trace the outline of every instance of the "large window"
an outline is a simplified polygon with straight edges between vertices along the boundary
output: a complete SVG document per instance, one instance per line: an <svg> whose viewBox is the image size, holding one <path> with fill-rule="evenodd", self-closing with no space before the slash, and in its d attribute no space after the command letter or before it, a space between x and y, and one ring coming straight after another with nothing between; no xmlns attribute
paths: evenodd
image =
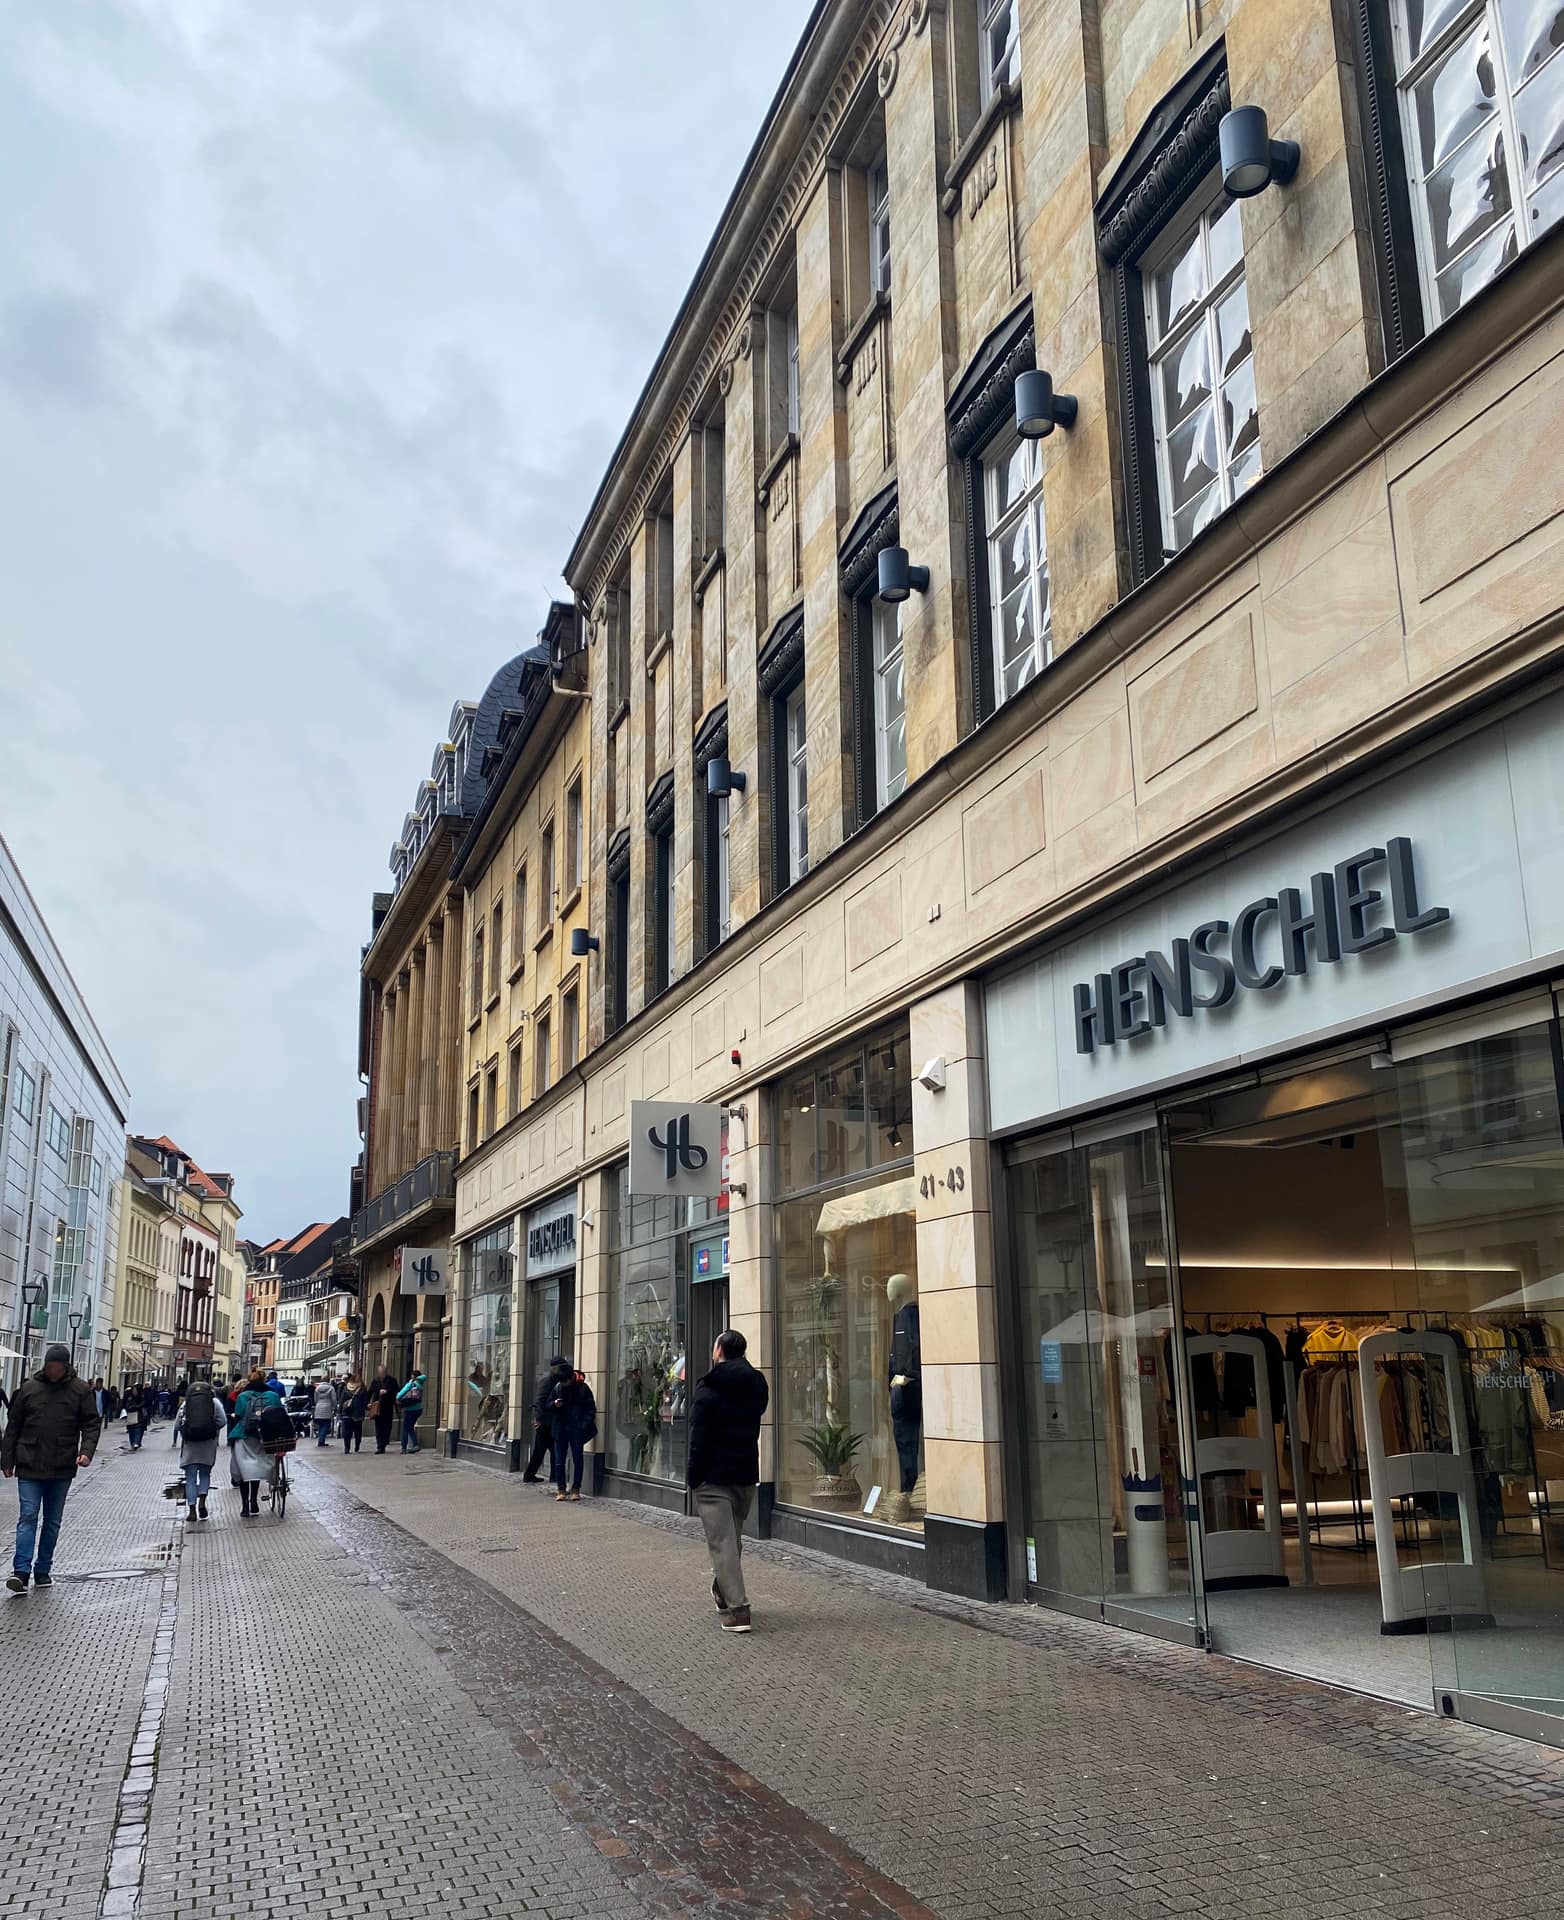
<svg viewBox="0 0 1564 1920"><path fill-rule="evenodd" d="M654 986L656 991L664 991L673 981L676 932L676 875L672 827L655 837L653 866L656 893L654 903Z"/></svg>
<svg viewBox="0 0 1564 1920"><path fill-rule="evenodd" d="M727 795L711 799L712 816L713 888L712 931L716 945L728 938L732 928L730 851L731 804Z"/></svg>
<svg viewBox="0 0 1564 1920"><path fill-rule="evenodd" d="M1223 194L1183 226L1142 265L1147 351L1156 450L1163 545L1167 552L1179 552L1259 477L1261 469L1255 384L1239 208Z"/></svg>
<svg viewBox="0 0 1564 1920"><path fill-rule="evenodd" d="M497 900L492 908L489 941L489 973L488 992L491 999L499 994L503 963L503 945L504 911L503 902Z"/></svg>
<svg viewBox="0 0 1564 1920"><path fill-rule="evenodd" d="M566 887L572 893L579 892L584 882L585 849L584 840L584 815L582 783L579 776L572 784L567 794L566 807Z"/></svg>
<svg viewBox="0 0 1564 1920"><path fill-rule="evenodd" d="M71 1140L70 1126L63 1115L51 1104L48 1111L46 1140L49 1148L62 1159L66 1159L69 1153Z"/></svg>
<svg viewBox="0 0 1564 1920"><path fill-rule="evenodd" d="M891 240L889 178L887 161L883 154L869 169L867 180L869 261L870 291L874 294L889 294L891 286Z"/></svg>
<svg viewBox="0 0 1564 1920"><path fill-rule="evenodd" d="M555 897L555 830L551 818L543 827L540 839L539 864L539 938L551 930L556 908Z"/></svg>
<svg viewBox="0 0 1564 1920"><path fill-rule="evenodd" d="M469 1018L476 1020L483 1011L485 971L484 967L485 933L481 921L474 929L471 960L470 1003Z"/></svg>
<svg viewBox="0 0 1564 1920"><path fill-rule="evenodd" d="M905 1027L890 1027L797 1073L782 1086L778 1111L776 1242L778 1251L778 1498L790 1504L912 1528L922 1525L922 1393L909 1042Z"/></svg>
<svg viewBox="0 0 1564 1920"><path fill-rule="evenodd" d="M509 1222L467 1243L465 1265L467 1278L465 1380L463 1428L468 1438L481 1444L506 1445L510 1436L509 1402L510 1398L512 1304L512 1230Z"/></svg>
<svg viewBox="0 0 1564 1920"><path fill-rule="evenodd" d="M612 882L610 930L610 967L608 1021L610 1031L616 1031L628 1022L629 1012L630 876L627 870L617 875Z"/></svg>
<svg viewBox="0 0 1564 1920"><path fill-rule="evenodd" d="M30 1125L33 1119L36 1093L36 1082L33 1075L18 1063L15 1072L15 1085L13 1099L14 1109L24 1124Z"/></svg>
<svg viewBox="0 0 1564 1920"><path fill-rule="evenodd" d="M524 864L517 870L514 881L512 934L513 970L518 972L524 969L527 933L528 880L526 868Z"/></svg>
<svg viewBox="0 0 1564 1920"><path fill-rule="evenodd" d="M1018 0L979 0L981 42L979 52L979 67L982 103L986 105L1004 84L1018 82L1020 75L1020 54L1018 28Z"/></svg>
<svg viewBox="0 0 1564 1920"><path fill-rule="evenodd" d="M562 1033L561 1038L561 1073L566 1072L576 1064L580 1052L579 991L573 985L563 993L561 1000Z"/></svg>
<svg viewBox="0 0 1564 1920"><path fill-rule="evenodd" d="M1425 315L1431 326L1454 312L1524 248L1557 222L1564 211L1564 7L1555 0L1392 0L1396 81Z"/></svg>
<svg viewBox="0 0 1564 1920"><path fill-rule="evenodd" d="M905 690L900 607L876 598L872 603L871 628L874 695L874 770L877 807L882 808L900 795L905 788L907 772Z"/></svg>
<svg viewBox="0 0 1564 1920"><path fill-rule="evenodd" d="M786 838L786 874L789 882L804 877L809 867L808 815L808 766L807 733L804 684L801 680L784 698L782 719L785 756L784 827Z"/></svg>
<svg viewBox="0 0 1564 1920"><path fill-rule="evenodd" d="M540 1097L546 1092L551 1084L551 1019L548 1011L542 1011L536 1017L534 1024L534 1097Z"/></svg>
<svg viewBox="0 0 1564 1920"><path fill-rule="evenodd" d="M1043 495L1041 442L1010 434L982 460L988 555L994 702L996 708L1027 685L1051 661L1051 605Z"/></svg>
<svg viewBox="0 0 1564 1920"><path fill-rule="evenodd" d="M726 1199L669 1200L629 1196L627 1170L620 1169L615 1203L606 1226L607 1284L612 1321L610 1402L600 1410L601 1446L610 1469L679 1484L684 1480L689 1393L692 1383L707 1370L711 1341L726 1322L726 1270L721 1271L719 1232L725 1231ZM698 1259L692 1230L708 1227L706 1260ZM715 1287L721 1299L706 1304Z"/></svg>

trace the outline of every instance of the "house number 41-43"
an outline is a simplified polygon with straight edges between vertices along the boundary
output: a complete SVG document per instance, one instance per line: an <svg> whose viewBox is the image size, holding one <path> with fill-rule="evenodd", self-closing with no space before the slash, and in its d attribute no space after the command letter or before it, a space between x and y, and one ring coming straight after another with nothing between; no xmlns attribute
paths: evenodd
<svg viewBox="0 0 1564 1920"><path fill-rule="evenodd" d="M948 1167L943 1177L925 1173L920 1180L920 1193L923 1198L932 1199L940 1191L959 1193L965 1190L965 1169L959 1165Z"/></svg>

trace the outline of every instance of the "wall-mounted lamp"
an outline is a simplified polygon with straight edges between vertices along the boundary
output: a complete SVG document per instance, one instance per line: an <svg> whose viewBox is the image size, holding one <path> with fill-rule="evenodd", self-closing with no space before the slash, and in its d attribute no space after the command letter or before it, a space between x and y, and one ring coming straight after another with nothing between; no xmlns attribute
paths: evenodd
<svg viewBox="0 0 1564 1920"><path fill-rule="evenodd" d="M947 1075L947 1064L944 1056L936 1056L925 1064L915 1077L919 1084L931 1092L943 1091L946 1085Z"/></svg>
<svg viewBox="0 0 1564 1920"><path fill-rule="evenodd" d="M888 604L898 604L907 600L912 591L927 593L930 583L929 567L911 565L905 547L892 546L880 550L878 557L878 597Z"/></svg>
<svg viewBox="0 0 1564 1920"><path fill-rule="evenodd" d="M708 761L706 769L708 795L713 798L725 798L735 791L742 793L747 789L747 776L742 772L733 769L726 755L715 755Z"/></svg>
<svg viewBox="0 0 1564 1920"><path fill-rule="evenodd" d="M1078 401L1074 395L1055 393L1051 372L1034 369L1023 372L1017 377L1014 395L1016 428L1021 437L1035 439L1049 436L1056 426L1072 427L1077 419Z"/></svg>
<svg viewBox="0 0 1564 1920"><path fill-rule="evenodd" d="M570 940L570 952L572 957L583 957L600 948L600 942L598 938L585 929L572 929Z"/></svg>
<svg viewBox="0 0 1564 1920"><path fill-rule="evenodd" d="M1219 126L1220 163L1224 189L1234 198L1254 197L1271 184L1285 185L1295 177L1301 159L1298 142L1270 139L1266 113L1262 108L1250 105L1234 108L1224 115Z"/></svg>
<svg viewBox="0 0 1564 1920"><path fill-rule="evenodd" d="M591 1208L586 1208L579 1214L579 1224L584 1229L589 1229L595 1227L595 1211Z"/></svg>

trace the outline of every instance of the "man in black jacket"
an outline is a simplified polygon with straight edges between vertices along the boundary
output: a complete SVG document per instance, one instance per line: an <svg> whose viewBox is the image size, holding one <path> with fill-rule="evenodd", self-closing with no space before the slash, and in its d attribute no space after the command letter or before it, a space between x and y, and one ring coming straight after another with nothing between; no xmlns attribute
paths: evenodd
<svg viewBox="0 0 1564 1920"><path fill-rule="evenodd" d="M749 1633L753 1624L741 1567L742 1528L751 1508L759 1478L759 1429L770 1398L765 1377L747 1362L745 1335L730 1329L719 1335L712 1352L713 1368L697 1385L691 1404L687 1478L705 1533L714 1571L712 1593L724 1632Z"/></svg>
<svg viewBox="0 0 1564 1920"><path fill-rule="evenodd" d="M564 1362L560 1356L550 1361L547 1371L539 1382L532 1408L533 1442L530 1455L522 1476L524 1483L537 1484L540 1478L539 1470L546 1456L550 1457L550 1479L552 1479L552 1451L554 1435L554 1399L563 1375Z"/></svg>
<svg viewBox="0 0 1564 1920"><path fill-rule="evenodd" d="M0 1450L0 1467L6 1479L19 1476L20 1510L12 1572L5 1583L12 1592L25 1593L30 1579L39 1589L52 1585L52 1560L69 1485L79 1467L90 1466L102 1429L93 1389L73 1371L69 1349L60 1343L47 1347L42 1370L19 1388L12 1402Z"/></svg>

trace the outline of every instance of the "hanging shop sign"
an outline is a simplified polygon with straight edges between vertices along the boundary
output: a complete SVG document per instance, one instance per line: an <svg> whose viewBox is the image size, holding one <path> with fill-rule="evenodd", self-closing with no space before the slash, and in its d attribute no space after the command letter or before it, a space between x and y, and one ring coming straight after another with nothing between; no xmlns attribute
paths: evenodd
<svg viewBox="0 0 1564 1920"><path fill-rule="evenodd" d="M404 1296L441 1295L447 1292L448 1249L404 1247L401 1251L399 1292Z"/></svg>
<svg viewBox="0 0 1564 1920"><path fill-rule="evenodd" d="M718 1104L658 1101L631 1102L629 1178L630 1193L640 1196L684 1196L717 1197L721 1191L724 1167L722 1140L723 1107Z"/></svg>
<svg viewBox="0 0 1564 1920"><path fill-rule="evenodd" d="M1319 966L1339 964L1405 936L1422 933L1451 919L1448 907L1420 905L1412 840L1394 835L1310 876L1307 891L1288 885L1246 902L1232 917L1207 920L1160 951L1149 948L1072 987L1075 1051L1085 1054L1147 1035L1173 1017L1185 1019L1228 1004L1240 990L1266 992Z"/></svg>
<svg viewBox="0 0 1564 1920"><path fill-rule="evenodd" d="M526 1216L526 1272L529 1279L574 1266L576 1259L576 1197L573 1191L550 1202L530 1210Z"/></svg>

